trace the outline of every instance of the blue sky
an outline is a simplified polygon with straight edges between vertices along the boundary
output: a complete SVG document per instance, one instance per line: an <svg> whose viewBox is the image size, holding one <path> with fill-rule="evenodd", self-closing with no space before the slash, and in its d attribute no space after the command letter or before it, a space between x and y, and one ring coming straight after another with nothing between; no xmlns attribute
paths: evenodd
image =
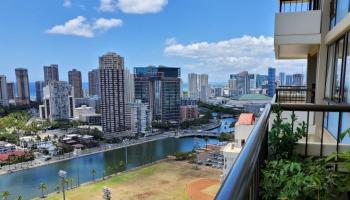
<svg viewBox="0 0 350 200"><path fill-rule="evenodd" d="M275 61L273 55L273 42L274 16L277 6L275 1L247 0L69 0L1 0L0 13L0 74L5 74L9 80L14 80L14 68L19 67L29 68L29 77L31 82L43 79L42 65L59 64L60 79L67 80L67 71L76 68L83 72L83 79L87 82L87 71L98 66L98 57L108 51L113 51L125 57L125 63L127 68L160 64L182 68L182 75L186 83L188 72L208 73L211 82L222 82L227 80L230 73L236 73L244 69L248 69L254 72L264 73L269 65L278 67L285 66L285 71L296 70L292 65L303 66L299 63ZM302 67L297 67L299 73Z"/></svg>

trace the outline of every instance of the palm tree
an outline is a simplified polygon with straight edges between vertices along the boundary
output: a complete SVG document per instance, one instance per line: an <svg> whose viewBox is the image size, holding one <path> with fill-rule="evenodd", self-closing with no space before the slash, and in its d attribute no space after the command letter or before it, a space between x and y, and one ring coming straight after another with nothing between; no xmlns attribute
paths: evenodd
<svg viewBox="0 0 350 200"><path fill-rule="evenodd" d="M119 163L119 166L121 170L122 171L125 164L123 160L122 159Z"/></svg>
<svg viewBox="0 0 350 200"><path fill-rule="evenodd" d="M1 194L3 200L7 200L10 196L12 194L8 191L6 191L2 192L2 196Z"/></svg>
<svg viewBox="0 0 350 200"><path fill-rule="evenodd" d="M23 198L20 194L16 199L17 200L23 200Z"/></svg>
<svg viewBox="0 0 350 200"><path fill-rule="evenodd" d="M55 188L55 189L57 192L58 194L60 191L60 185L57 185Z"/></svg>
<svg viewBox="0 0 350 200"><path fill-rule="evenodd" d="M68 178L64 180L64 182L66 185L67 191L69 188L69 178Z"/></svg>
<svg viewBox="0 0 350 200"><path fill-rule="evenodd" d="M92 169L91 172L93 180L94 182L95 180L96 170L94 169Z"/></svg>
<svg viewBox="0 0 350 200"><path fill-rule="evenodd" d="M206 148L207 151L207 144L209 139L208 136L205 136Z"/></svg>
<svg viewBox="0 0 350 200"><path fill-rule="evenodd" d="M69 181L71 186L71 190L73 187L73 178L70 178Z"/></svg>
<svg viewBox="0 0 350 200"><path fill-rule="evenodd" d="M45 189L46 191L48 186L46 185L48 184L42 183L39 184L39 189L41 190L42 194L42 198L44 198L45 197L44 192Z"/></svg>

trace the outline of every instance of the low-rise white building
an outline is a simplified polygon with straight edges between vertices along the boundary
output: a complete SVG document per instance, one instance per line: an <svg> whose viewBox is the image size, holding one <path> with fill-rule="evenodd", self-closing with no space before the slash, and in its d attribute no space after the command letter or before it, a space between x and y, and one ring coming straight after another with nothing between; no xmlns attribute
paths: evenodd
<svg viewBox="0 0 350 200"><path fill-rule="evenodd" d="M234 143L230 143L225 146L223 150L224 160L224 165L223 170L222 181L225 180L225 179L233 165L241 150L249 136L251 132L254 127L255 121L255 117L253 113L241 113L238 120L235 125L235 141Z"/></svg>
<svg viewBox="0 0 350 200"><path fill-rule="evenodd" d="M16 145L6 142L2 141L0 141L0 154L4 154L8 153L13 152L16 150Z"/></svg>
<svg viewBox="0 0 350 200"><path fill-rule="evenodd" d="M135 135L138 134L147 135L151 130L152 115L150 110L147 104L141 103L141 100L135 100L135 102L133 103L129 103L127 106L127 126L130 127L131 133Z"/></svg>
<svg viewBox="0 0 350 200"><path fill-rule="evenodd" d="M84 121L86 116L95 115L96 113L96 111L94 107L89 107L85 105L80 106L82 107L78 107L74 109L74 118L79 120Z"/></svg>
<svg viewBox="0 0 350 200"><path fill-rule="evenodd" d="M223 148L224 163L223 170L223 174L221 178L223 182L224 181L233 165L241 150L242 149L240 145L233 143L229 143Z"/></svg>

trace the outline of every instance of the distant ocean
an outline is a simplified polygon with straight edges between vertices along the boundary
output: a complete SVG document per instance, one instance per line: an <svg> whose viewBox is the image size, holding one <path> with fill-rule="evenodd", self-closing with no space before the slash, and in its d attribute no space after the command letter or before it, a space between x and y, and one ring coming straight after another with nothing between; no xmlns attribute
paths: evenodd
<svg viewBox="0 0 350 200"><path fill-rule="evenodd" d="M30 82L29 85L31 99L34 100L36 99L36 93L35 82ZM88 89L88 84L87 82L83 82L83 88L84 90Z"/></svg>
<svg viewBox="0 0 350 200"><path fill-rule="evenodd" d="M35 100L36 96L36 91L35 84L34 82L30 82L29 84L30 90L31 99ZM212 87L223 87L228 83L216 82L213 82L209 83ZM183 91L188 91L188 83L183 83L182 86ZM88 90L88 84L87 82L83 82L83 88L84 90Z"/></svg>

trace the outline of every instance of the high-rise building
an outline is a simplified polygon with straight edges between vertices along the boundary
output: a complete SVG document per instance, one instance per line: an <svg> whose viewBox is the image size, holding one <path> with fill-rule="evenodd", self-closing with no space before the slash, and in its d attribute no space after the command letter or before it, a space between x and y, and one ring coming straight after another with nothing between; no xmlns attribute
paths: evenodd
<svg viewBox="0 0 350 200"><path fill-rule="evenodd" d="M117 54L112 52L110 52L100 57L99 56L100 82L101 108L102 120L102 126L105 139L109 140L124 137L129 135L126 132L126 112L125 105L124 64L124 58Z"/></svg>
<svg viewBox="0 0 350 200"><path fill-rule="evenodd" d="M180 120L180 68L174 68L162 66L157 67L152 66L148 67L138 67L134 69L135 75L135 99L141 99L142 103L147 103L151 110L153 116L153 120L165 122L179 122Z"/></svg>
<svg viewBox="0 0 350 200"><path fill-rule="evenodd" d="M47 119L51 121L60 120L67 120L74 117L74 110L75 106L73 94L73 90L71 85L64 81L49 81L47 85L43 88L43 105L39 106L40 117L43 119Z"/></svg>
<svg viewBox="0 0 350 200"><path fill-rule="evenodd" d="M198 74L198 88L200 88L201 90L202 86L207 86L209 85L208 80L208 74Z"/></svg>
<svg viewBox="0 0 350 200"><path fill-rule="evenodd" d="M210 89L209 85L202 85L201 88L200 97L200 101L205 102L207 102L209 98L210 94Z"/></svg>
<svg viewBox="0 0 350 200"><path fill-rule="evenodd" d="M82 98L83 96L82 81L82 77L81 72L75 69L74 69L68 72L68 80L69 84L73 87L74 97L77 98Z"/></svg>
<svg viewBox="0 0 350 200"><path fill-rule="evenodd" d="M256 85L257 88L263 88L261 87L265 84L263 83L268 81L266 80L268 80L267 75L263 75L257 74L256 77L257 80Z"/></svg>
<svg viewBox="0 0 350 200"><path fill-rule="evenodd" d="M59 77L58 66L57 64L52 64L48 66L44 66L43 69L44 67L44 79L45 85L48 84L49 81L59 81Z"/></svg>
<svg viewBox="0 0 350 200"><path fill-rule="evenodd" d="M268 96L273 97L275 93L276 85L276 69L271 67L269 67L268 70L268 88L267 92Z"/></svg>
<svg viewBox="0 0 350 200"><path fill-rule="evenodd" d="M293 75L286 75L286 80L285 85L288 86L292 86L293 84Z"/></svg>
<svg viewBox="0 0 350 200"><path fill-rule="evenodd" d="M150 110L148 104L140 102L142 101L140 100L135 100L135 102L127 104L127 114L128 118L127 122L127 126L130 127L131 133L134 135L146 135L151 131L152 115Z"/></svg>
<svg viewBox="0 0 350 200"><path fill-rule="evenodd" d="M135 93L134 80L134 76L128 69L124 69L124 84L125 90L124 88L125 94L125 104L132 103L135 101Z"/></svg>
<svg viewBox="0 0 350 200"><path fill-rule="evenodd" d="M281 86L284 86L285 84L285 73L284 72L280 72L279 75L279 82Z"/></svg>
<svg viewBox="0 0 350 200"><path fill-rule="evenodd" d="M189 97L195 99L199 99L201 95L201 90L202 86L208 86L208 74L200 74L190 73L189 75L188 73L189 91Z"/></svg>
<svg viewBox="0 0 350 200"><path fill-rule="evenodd" d="M7 85L7 92L9 100L15 100L16 94L15 84L12 82L8 82Z"/></svg>
<svg viewBox="0 0 350 200"><path fill-rule="evenodd" d="M100 86L99 73L99 69L94 69L88 72L89 89L89 95L92 96L100 96Z"/></svg>
<svg viewBox="0 0 350 200"><path fill-rule="evenodd" d="M254 74L250 74L248 75L249 81L249 89L251 90L252 89L256 89L256 75ZM250 94L250 91L249 92Z"/></svg>
<svg viewBox="0 0 350 200"><path fill-rule="evenodd" d="M304 82L303 84L303 76L304 78L303 74L293 74L293 85L296 86L303 86Z"/></svg>
<svg viewBox="0 0 350 200"><path fill-rule="evenodd" d="M223 95L223 88L221 87L216 87L213 89L214 97L222 97Z"/></svg>
<svg viewBox="0 0 350 200"><path fill-rule="evenodd" d="M42 103L43 97L43 89L45 86L45 82L43 81L37 81L35 82L36 94L36 100L38 103Z"/></svg>
<svg viewBox="0 0 350 200"><path fill-rule="evenodd" d="M17 85L17 95L16 104L22 106L26 106L30 104L30 95L29 84L28 73L27 69L21 68L16 68L15 70Z"/></svg>
<svg viewBox="0 0 350 200"><path fill-rule="evenodd" d="M189 73L191 74L188 74L188 80L189 88L188 93L190 94L188 94L190 98L194 99L198 99L199 98L199 94L198 79L198 74L193 73Z"/></svg>
<svg viewBox="0 0 350 200"><path fill-rule="evenodd" d="M7 85L6 76L2 75L0 75L0 106L3 107L8 107L9 105L9 100L7 90Z"/></svg>
<svg viewBox="0 0 350 200"><path fill-rule="evenodd" d="M250 82L249 75L247 71L244 71L237 74L232 74L230 75L230 79L236 79L236 89L232 91L231 90L231 95L239 95L248 94L250 89Z"/></svg>

